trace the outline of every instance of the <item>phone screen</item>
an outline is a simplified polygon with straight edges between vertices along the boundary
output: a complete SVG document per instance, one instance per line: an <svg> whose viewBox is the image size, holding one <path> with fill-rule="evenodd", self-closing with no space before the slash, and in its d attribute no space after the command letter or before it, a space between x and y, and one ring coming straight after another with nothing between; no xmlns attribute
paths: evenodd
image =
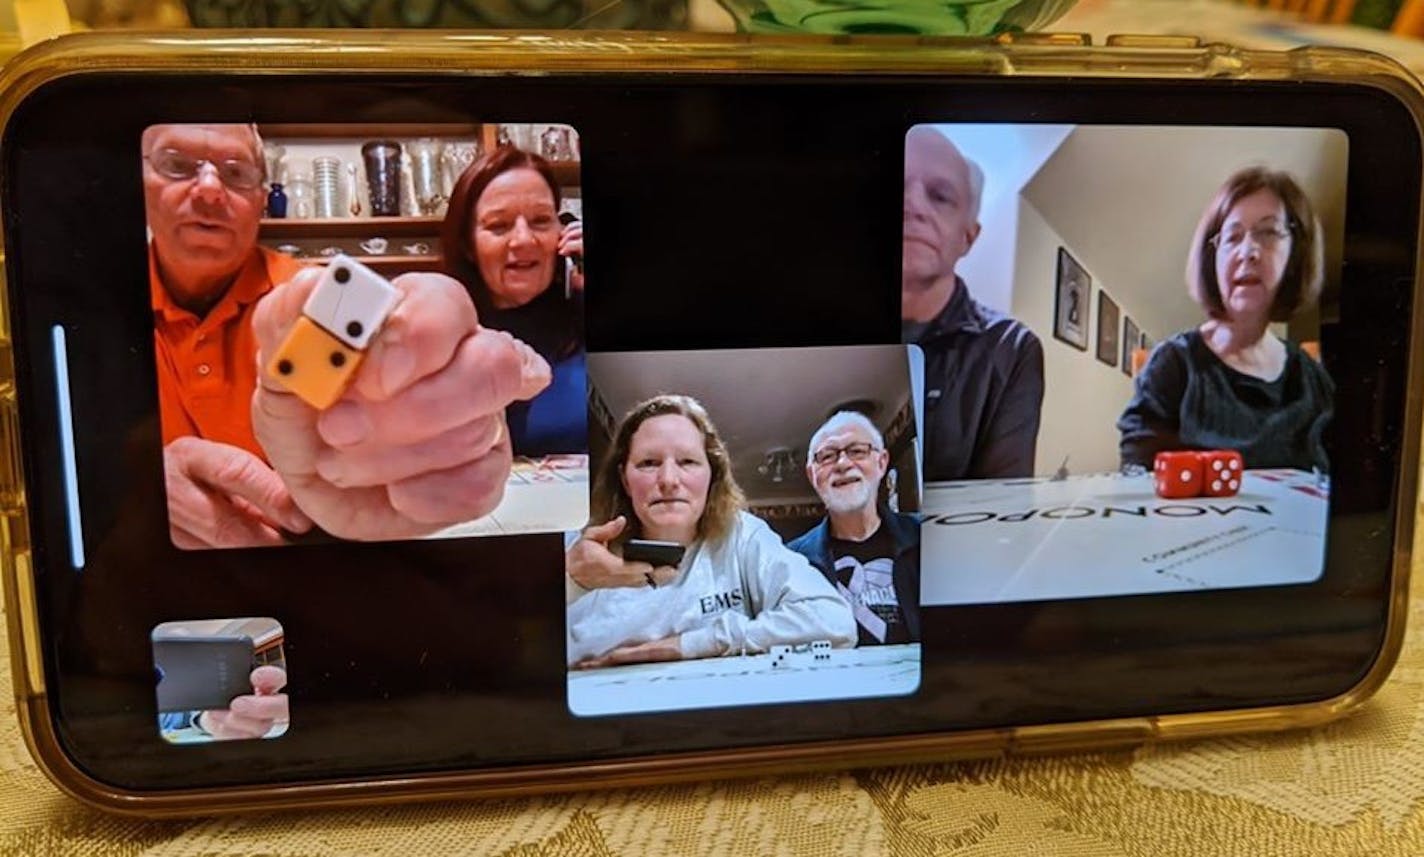
<svg viewBox="0 0 1424 857"><path fill-rule="evenodd" d="M49 685L73 755L109 782L212 785L469 770L1317 701L1347 690L1375 661L1386 615L1410 348L1421 147L1409 113L1382 90L1327 84L1190 81L1072 83L909 76L79 77L34 93L7 130L3 158L8 285L15 325L34 540L48 627L79 630L56 637ZM257 289L277 291L331 248L380 267L398 289L441 276L460 284L483 330L504 331L550 368L544 391L500 410L498 502L459 521L383 531L346 514L399 480L341 467L393 468L401 458L367 438L322 433L340 410L376 408L372 380L356 377L332 411L306 414L324 440L304 474L336 488L308 512L232 498L224 514L180 513L197 441L240 448L265 471L292 473L252 405L270 400L260 376L218 385L219 368L247 373L264 340L228 341L215 307L258 313L265 292L190 301L165 260L175 246L215 256L245 242ZM276 740L173 747L154 734L153 651L146 633L169 621L265 615L280 623L299 725ZM687 549L676 579L620 578L620 539L676 540ZM503 204L481 206L470 177L492 155L520 159ZM428 432L479 385L391 410ZM380 367L386 334L411 323L398 306L362 364ZM310 504L312 483L283 482L294 505ZM581 257L585 284L573 286L564 260Z"/></svg>

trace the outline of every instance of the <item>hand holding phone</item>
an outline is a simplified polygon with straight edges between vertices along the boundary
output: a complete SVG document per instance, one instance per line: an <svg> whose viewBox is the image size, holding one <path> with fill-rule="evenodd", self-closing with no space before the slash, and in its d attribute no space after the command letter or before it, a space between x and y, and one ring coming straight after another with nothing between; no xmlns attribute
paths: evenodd
<svg viewBox="0 0 1424 857"><path fill-rule="evenodd" d="M630 539L624 546L623 555L625 560L645 562L657 566L677 568L680 564L685 553L685 547L675 542L635 539Z"/></svg>
<svg viewBox="0 0 1424 857"><path fill-rule="evenodd" d="M628 556L626 547L622 558L610 550L609 543L620 535L627 526L627 519L621 515L603 524L588 527L566 553L566 572L572 580L584 589L659 586L674 580L679 572L675 565L658 565Z"/></svg>
<svg viewBox="0 0 1424 857"><path fill-rule="evenodd" d="M253 431L299 507L327 532L346 539L375 540L415 537L490 513L501 500L513 459L503 414L510 402L534 397L550 382L548 364L510 335L481 326L467 292L457 281L436 273L405 274L391 283L403 295L370 349L344 398L320 411L265 376L259 385L253 403ZM273 290L257 308L254 318L261 366L284 343L320 276L312 270Z"/></svg>
<svg viewBox="0 0 1424 857"><path fill-rule="evenodd" d="M154 640L153 649L157 681L156 700L159 712L164 713L223 708L235 697L249 690L248 677L253 668L253 640L247 636L172 635Z"/></svg>
<svg viewBox="0 0 1424 857"><path fill-rule="evenodd" d="M262 665L253 670L249 677L252 693L233 697L226 708L202 711L198 719L198 726L219 740L255 739L265 737L275 725L289 720L288 696L279 692L285 687L287 679L286 671L273 665Z"/></svg>
<svg viewBox="0 0 1424 857"><path fill-rule="evenodd" d="M567 298L574 291L581 291L584 287L583 231L581 221L571 213L566 211L559 214L559 219L563 226L560 235L557 251L559 255L567 259L566 281L565 288Z"/></svg>

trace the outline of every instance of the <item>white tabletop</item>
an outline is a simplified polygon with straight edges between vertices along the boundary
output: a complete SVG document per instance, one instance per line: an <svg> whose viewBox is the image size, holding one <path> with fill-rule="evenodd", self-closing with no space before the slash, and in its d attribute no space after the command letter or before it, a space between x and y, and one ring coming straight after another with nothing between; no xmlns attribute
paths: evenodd
<svg viewBox="0 0 1424 857"><path fill-rule="evenodd" d="M1313 475L1293 470L1248 470L1239 495L1228 498L1163 499L1155 494L1151 476L1091 475L1061 480L981 480L931 484L926 488L922 537L922 605L930 606L1087 597L1300 583L1316 580L1322 571L1328 508L1328 491Z"/></svg>
<svg viewBox="0 0 1424 857"><path fill-rule="evenodd" d="M518 459L514 462L503 499L493 512L484 517L450 527L433 534L430 538L451 538L579 530L588 523L589 495L589 474L586 456L559 456L546 459Z"/></svg>
<svg viewBox="0 0 1424 857"><path fill-rule="evenodd" d="M804 657L791 665L773 668L771 654L738 656L571 671L568 682L569 709L576 715L589 716L639 712L651 712L823 700L835 700L906 695L917 689L920 681L920 645L916 643L831 650L828 660L816 662Z"/></svg>

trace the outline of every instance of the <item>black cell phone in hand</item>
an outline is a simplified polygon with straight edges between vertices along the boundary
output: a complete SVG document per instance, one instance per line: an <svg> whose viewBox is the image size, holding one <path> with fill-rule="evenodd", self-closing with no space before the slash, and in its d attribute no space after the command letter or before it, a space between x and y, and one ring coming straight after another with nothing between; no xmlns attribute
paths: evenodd
<svg viewBox="0 0 1424 857"><path fill-rule="evenodd" d="M253 692L249 677L255 665L253 642L249 637L232 637L171 636L153 640L153 653L158 681L156 692L157 706L160 713L227 708L233 698Z"/></svg>
<svg viewBox="0 0 1424 857"><path fill-rule="evenodd" d="M187 814L471 793L482 796L1058 748L1092 748L1323 722L1378 690L1399 650L1415 519L1424 362L1419 292L1423 105L1420 83L1390 60L1351 51L1014 44L866 37L430 35L310 32L304 49L231 37L86 34L54 41L9 62L0 78L0 218L3 222L7 349L0 349L4 584L22 718L43 768L70 793L128 813ZM221 373L258 365L249 327L162 351L159 324L219 325L340 251L392 277L461 262L466 312L545 353L553 378L512 432L514 453L470 479L504 478L498 506L475 520L388 530L285 543L256 512L224 531L255 534L239 548L180 549L166 490L174 435L233 446L298 489L314 472L265 447L250 424L255 380L223 386ZM1334 396L1329 425L1309 438L1329 478L1288 462L1253 466L1236 496L1163 496L1119 467L1120 418L1143 379L1180 378L1159 361L1202 354L1192 334L1219 309L1182 274L1239 288L1215 304L1265 305L1266 277L1232 273L1241 247L1291 272L1300 247L1320 252L1310 309L1276 325L1298 371ZM593 503L594 494L653 482L617 457L648 438L617 431L641 403L661 395L696 398L720 439L720 453L690 407L677 411L705 442L668 459L700 507L698 587L569 586L565 539L586 520L638 514L639 501ZM192 617L272 617L282 636L254 658L292 667L300 720L274 740L166 744L154 713L225 702L244 670L234 644L173 643L189 667L164 666L157 700L151 628ZM1227 178L1259 165L1296 176L1322 225L1318 233L1271 210L1200 227L1198 218ZM399 162L403 151L424 171L421 214L340 217L341 176ZM180 244L219 257L248 240L233 292L206 308L176 300L157 258ZM559 201L579 199L587 285L571 318L557 245ZM978 412L1016 394L1017 473L992 477ZM309 335L322 373L374 359L315 321ZM162 215L195 188L245 224L242 231ZM624 558L678 567L683 546L632 539ZM572 161L531 151L548 127L570 128ZM772 659L772 647L834 641L827 660ZM260 213L283 175L293 202L280 220ZM504 194L510 217L473 214L478 191ZM183 426L206 412L230 415L213 437ZM606 666L570 671L573 642ZM847 504L869 512L848 532L833 526ZM431 403L468 402L468 384ZM581 450L545 440L584 433Z"/></svg>
<svg viewBox="0 0 1424 857"><path fill-rule="evenodd" d="M662 566L679 567L687 548L675 542L635 539L630 539L623 546L623 558L628 561L646 562L656 567Z"/></svg>

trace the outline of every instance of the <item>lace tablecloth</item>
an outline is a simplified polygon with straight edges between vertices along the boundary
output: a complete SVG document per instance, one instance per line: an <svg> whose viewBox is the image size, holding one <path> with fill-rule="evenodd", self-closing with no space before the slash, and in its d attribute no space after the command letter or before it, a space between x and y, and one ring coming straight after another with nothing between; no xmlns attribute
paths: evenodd
<svg viewBox="0 0 1424 857"><path fill-rule="evenodd" d="M517 799L158 822L115 817L84 807L55 790L32 763L20 737L12 700L9 655L0 639L0 855L263 855L267 857L449 853L487 855L868 854L1033 857L1272 855L1424 855L1424 599L1415 598L1403 658L1382 691L1352 717L1315 730L1153 746L1133 751L915 766Z"/></svg>

